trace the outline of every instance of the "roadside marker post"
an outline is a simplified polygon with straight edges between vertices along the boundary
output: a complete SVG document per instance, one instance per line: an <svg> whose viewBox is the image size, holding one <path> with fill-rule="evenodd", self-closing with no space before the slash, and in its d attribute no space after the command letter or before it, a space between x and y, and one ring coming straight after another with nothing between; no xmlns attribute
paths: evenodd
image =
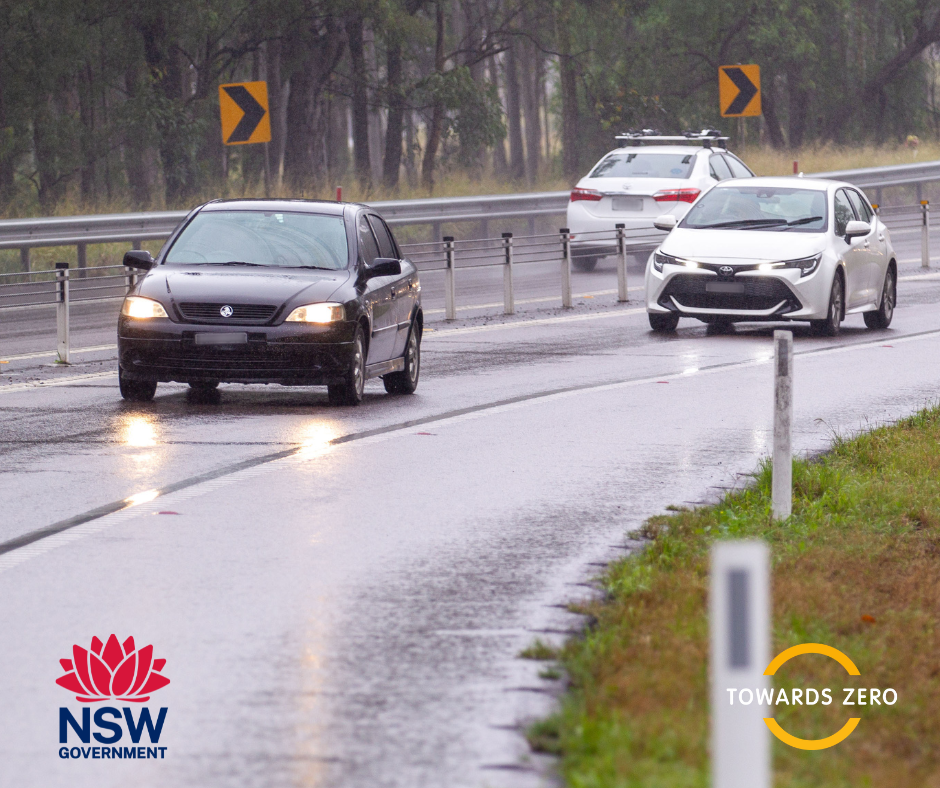
<svg viewBox="0 0 940 788"><path fill-rule="evenodd" d="M561 263L562 295L562 308L571 308L572 304L571 281L571 259L570 230L567 228L561 228L560 230L563 253Z"/></svg>
<svg viewBox="0 0 940 788"><path fill-rule="evenodd" d="M625 232L625 226L622 222L615 225L617 233L618 251L617 276L618 278L618 302L622 303L629 301L628 291L627 268L627 256Z"/></svg>
<svg viewBox="0 0 940 788"><path fill-rule="evenodd" d="M57 330L57 347L58 361L62 363L70 363L70 338L69 315L69 262L56 262L55 266L56 272L56 308Z"/></svg>
<svg viewBox="0 0 940 788"><path fill-rule="evenodd" d="M783 520L790 516L792 509L792 382L793 362L792 355L793 335L791 331L775 330L774 335L774 412L772 478L772 506L774 519Z"/></svg>
<svg viewBox="0 0 940 788"><path fill-rule="evenodd" d="M769 731L763 719L770 716L770 678L763 673L769 661L770 636L769 551L764 543L756 541L728 541L715 544L711 554L710 596L711 754L712 787L717 788L771 788L771 752Z"/></svg>
<svg viewBox="0 0 940 788"><path fill-rule="evenodd" d="M921 238L922 242L922 268L929 268L930 264L929 230L930 230L929 215L929 200L921 200L922 220L922 234Z"/></svg>
<svg viewBox="0 0 940 788"><path fill-rule="evenodd" d="M504 274L504 314L510 315L515 313L514 304L513 259L513 233L508 232L502 234L505 255Z"/></svg>
<svg viewBox="0 0 940 788"><path fill-rule="evenodd" d="M450 236L443 236L446 258L445 283L445 320L456 320L455 285L455 248L454 237Z"/></svg>

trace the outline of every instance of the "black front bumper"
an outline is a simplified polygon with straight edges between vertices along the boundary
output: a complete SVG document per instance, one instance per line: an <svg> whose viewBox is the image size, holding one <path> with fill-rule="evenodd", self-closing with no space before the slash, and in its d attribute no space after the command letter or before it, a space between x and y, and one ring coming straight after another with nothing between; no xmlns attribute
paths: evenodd
<svg viewBox="0 0 940 788"><path fill-rule="evenodd" d="M350 363L356 326L353 322L326 326L295 324L276 326L217 326L174 323L165 319L147 321L146 325L122 317L119 322L118 339L119 361L122 373L126 378L189 383L209 382L258 383L276 383L284 385L328 385L342 382ZM196 344L196 334L247 334L247 342L232 344Z"/></svg>

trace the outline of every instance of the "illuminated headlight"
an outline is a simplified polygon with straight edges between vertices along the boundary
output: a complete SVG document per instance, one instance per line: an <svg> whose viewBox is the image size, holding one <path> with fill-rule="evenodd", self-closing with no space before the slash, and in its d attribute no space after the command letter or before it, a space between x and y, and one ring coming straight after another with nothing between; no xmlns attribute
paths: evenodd
<svg viewBox="0 0 940 788"><path fill-rule="evenodd" d="M295 308L286 319L287 322L295 322L325 324L345 320L345 310L343 304L333 303L319 303Z"/></svg>
<svg viewBox="0 0 940 788"><path fill-rule="evenodd" d="M122 315L136 319L167 318L168 314L162 305L157 301L147 298L136 296L129 296L125 298L121 311Z"/></svg>
<svg viewBox="0 0 940 788"><path fill-rule="evenodd" d="M774 268L778 267L783 268L796 268L800 269L800 276L802 277L813 273L818 267L821 260L822 254L818 254L814 256L793 260L784 261L777 263L771 264ZM761 271L765 267L761 266Z"/></svg>
<svg viewBox="0 0 940 788"><path fill-rule="evenodd" d="M655 271L662 272L665 264L687 267L685 268L695 269L700 267L699 263L695 261L679 258L659 252L654 252L653 265Z"/></svg>

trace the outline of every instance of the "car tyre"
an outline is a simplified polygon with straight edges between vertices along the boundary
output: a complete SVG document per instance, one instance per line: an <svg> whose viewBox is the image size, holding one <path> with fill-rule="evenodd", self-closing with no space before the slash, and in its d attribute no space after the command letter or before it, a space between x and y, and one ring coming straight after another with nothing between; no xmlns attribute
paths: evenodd
<svg viewBox="0 0 940 788"><path fill-rule="evenodd" d="M400 371L383 376L383 381L386 392L390 394L404 394L409 395L414 393L417 387L420 374L420 335L417 323L413 321L403 358L405 367Z"/></svg>
<svg viewBox="0 0 940 788"><path fill-rule="evenodd" d="M877 310L863 313L863 317L867 327L871 329L887 329L891 324L896 303L897 274L890 265L886 273L880 305Z"/></svg>
<svg viewBox="0 0 940 788"><path fill-rule="evenodd" d="M830 295L827 319L811 321L811 326L816 333L833 338L839 334L843 315L844 295L844 286L842 277L837 273L834 278Z"/></svg>
<svg viewBox="0 0 940 788"><path fill-rule="evenodd" d="M652 330L658 332L671 332L676 330L679 322L679 314L672 312L664 314L660 313L648 313L649 324Z"/></svg>
<svg viewBox="0 0 940 788"><path fill-rule="evenodd" d="M362 402L365 379L365 357L363 331L360 324L356 329L352 353L344 382L328 386L328 399L330 404L336 406L356 406Z"/></svg>
<svg viewBox="0 0 940 788"><path fill-rule="evenodd" d="M122 369L119 368L119 388L122 398L128 401L137 402L148 402L153 400L157 387L157 381L145 379L131 379L126 377Z"/></svg>
<svg viewBox="0 0 940 788"><path fill-rule="evenodd" d="M208 391L217 389L219 385L219 381L195 381L189 383L190 388L199 391Z"/></svg>
<svg viewBox="0 0 940 788"><path fill-rule="evenodd" d="M732 320L724 317L717 317L707 323L706 333L710 335L715 335L726 334L732 332L734 324Z"/></svg>
<svg viewBox="0 0 940 788"><path fill-rule="evenodd" d="M576 257L572 259L572 265L577 271L589 272L594 270L598 262L599 258L596 256L587 256L583 257Z"/></svg>

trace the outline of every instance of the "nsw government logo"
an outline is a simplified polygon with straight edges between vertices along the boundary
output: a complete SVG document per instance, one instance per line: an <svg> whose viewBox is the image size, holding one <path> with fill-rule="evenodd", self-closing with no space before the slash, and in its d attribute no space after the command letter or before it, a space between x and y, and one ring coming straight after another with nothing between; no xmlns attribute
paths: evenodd
<svg viewBox="0 0 940 788"><path fill-rule="evenodd" d="M140 704L150 700L152 694L171 683L162 673L166 659L153 659L153 645L137 648L132 636L122 642L112 633L105 644L94 636L88 650L76 644L72 648L72 659L61 659L60 664L66 672L55 683L75 694L76 701L86 704L104 704L96 707L83 706L77 715L67 707L59 708L59 757L65 759L165 759L168 747L158 746L167 712L167 707L160 708L155 721L149 707L143 706L132 707L123 704ZM132 746L124 746L125 732ZM149 741L146 745L141 742L145 732ZM120 708L110 703L121 703Z"/></svg>

